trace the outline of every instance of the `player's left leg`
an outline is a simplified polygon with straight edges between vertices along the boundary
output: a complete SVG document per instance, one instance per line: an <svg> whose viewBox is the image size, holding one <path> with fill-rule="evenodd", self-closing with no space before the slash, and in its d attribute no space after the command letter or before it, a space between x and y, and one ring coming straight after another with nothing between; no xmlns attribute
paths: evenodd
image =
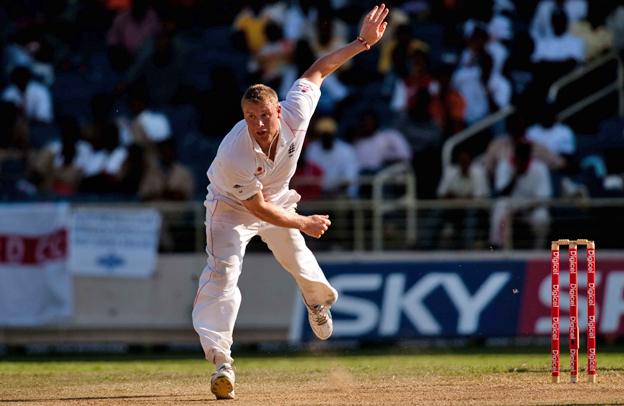
<svg viewBox="0 0 624 406"><path fill-rule="evenodd" d="M329 309L337 299L338 293L328 282L313 254L306 245L303 237L298 230L267 225L260 230L259 234L263 240L272 251L276 259L294 278L298 285L308 309L309 320L313 331L320 339L327 339L333 333L333 326Z"/></svg>
<svg viewBox="0 0 624 406"><path fill-rule="evenodd" d="M207 360L215 365L216 370L211 379L211 390L218 399L234 399L235 374L232 365L231 348L233 341L233 331L241 300L241 295L238 285L238 279L241 272L246 245L257 232L257 220L246 211L236 209L222 202L211 200L206 202L206 245L207 261L200 278L192 314L193 325L198 335Z"/></svg>

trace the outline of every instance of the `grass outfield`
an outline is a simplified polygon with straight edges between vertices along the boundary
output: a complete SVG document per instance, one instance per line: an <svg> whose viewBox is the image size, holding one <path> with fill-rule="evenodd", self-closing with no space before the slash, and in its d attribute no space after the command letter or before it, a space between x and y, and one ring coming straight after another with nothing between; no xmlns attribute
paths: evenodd
<svg viewBox="0 0 624 406"><path fill-rule="evenodd" d="M323 404L358 405L402 404L447 405L593 404L624 404L624 354L618 351L599 352L598 384L588 384L583 372L580 384L569 384L566 370L562 371L562 384L550 384L548 351L514 350L475 350L421 352L390 350L362 353L339 353L268 355L251 354L238 356L235 365L237 372L237 400L230 403L257 405L319 405ZM116 354L108 356L33 356L0 358L0 404L96 404L195 404L213 400L209 388L210 366L197 355L166 354L137 356ZM562 366L567 364L568 357L562 357Z"/></svg>

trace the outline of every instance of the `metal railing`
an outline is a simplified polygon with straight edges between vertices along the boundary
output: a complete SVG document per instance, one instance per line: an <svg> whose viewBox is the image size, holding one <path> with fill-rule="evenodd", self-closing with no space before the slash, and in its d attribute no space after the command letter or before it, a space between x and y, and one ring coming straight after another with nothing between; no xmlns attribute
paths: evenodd
<svg viewBox="0 0 624 406"><path fill-rule="evenodd" d="M564 109L558 114L557 119L562 121L570 117L594 103L615 91L618 91L618 111L620 116L624 116L624 66L620 56L617 51L612 51L593 60L589 63L579 67L573 71L557 80L550 86L547 97L549 102L555 102L560 91L565 88L584 78L588 74L609 63L615 61L617 65L616 81L598 90Z"/></svg>
<svg viewBox="0 0 624 406"><path fill-rule="evenodd" d="M564 88L582 79L589 73L613 61L617 63L617 76L615 81L580 100L560 112L557 117L557 121L563 121L605 97L615 91L618 91L618 111L620 116L624 117L624 65L617 51L612 51L578 68L554 82L550 87L547 96L549 101L555 101L560 91ZM456 147L480 132L491 127L515 112L515 106L508 106L489 115L465 129L451 136L444 144L442 150L442 171L452 163L452 154Z"/></svg>
<svg viewBox="0 0 624 406"><path fill-rule="evenodd" d="M451 165L453 151L458 145L484 130L491 127L515 112L515 106L507 106L485 117L464 130L462 130L448 138L443 145L442 150L442 169L443 171Z"/></svg>
<svg viewBox="0 0 624 406"><path fill-rule="evenodd" d="M411 197L415 187L415 178L408 172L402 172L397 167L383 174L386 179L395 180L394 185L410 188L394 199L346 199L303 201L299 206L300 212L331 212L343 218L335 218L329 231L320 240L310 239L309 243L314 251L333 251L337 249L348 252L400 250L426 250L455 249L471 251L489 250L490 214L496 199L438 199L416 200ZM618 236L618 230L624 227L624 197L614 198L572 198L547 200L540 202L551 209L550 235L554 238L574 236L599 240L603 247L624 248L624 244ZM194 201L183 203L85 203L75 204L71 207L152 207L159 210L163 219L163 233L172 233L177 246L173 248L161 247L161 252L201 252L205 249L204 208L202 203ZM510 224L511 237L503 249L533 248L532 236L528 226L519 218ZM475 238L467 241L465 237L465 225L453 228L448 224L462 224L467 212L472 210L480 220L473 225Z"/></svg>
<svg viewBox="0 0 624 406"><path fill-rule="evenodd" d="M382 251L384 246L383 227L384 215L402 209L405 211L406 230L405 235L407 244L413 244L416 240L416 183L414 175L409 164L403 163L397 163L380 171L374 178L372 183L373 211L373 251ZM394 185L400 184L404 185L404 193L399 197L387 199L384 196L384 187L389 184Z"/></svg>
<svg viewBox="0 0 624 406"><path fill-rule="evenodd" d="M364 251L371 248L376 251L384 250L384 217L395 214L403 228L398 231L400 235L397 239L404 243L413 244L416 239L416 179L408 163L398 163L383 169L373 176L361 176L359 187L367 186L371 189L371 199L351 199L344 197L333 199L302 201L299 205L299 211L306 213L333 213L332 226L321 242L311 242L317 245L326 244L323 248L359 251ZM143 207L156 209L161 213L162 219L160 249L165 252L178 251L188 251L200 252L205 249L205 233L204 229L205 209L202 202L193 201L183 202L108 202L71 203L73 208L92 208L96 207L117 208Z"/></svg>

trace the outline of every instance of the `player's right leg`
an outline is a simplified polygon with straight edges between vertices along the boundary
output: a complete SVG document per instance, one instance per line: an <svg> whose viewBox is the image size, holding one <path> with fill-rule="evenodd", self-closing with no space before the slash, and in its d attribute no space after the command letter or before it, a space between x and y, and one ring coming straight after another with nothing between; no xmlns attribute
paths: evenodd
<svg viewBox="0 0 624 406"><path fill-rule="evenodd" d="M337 299L338 293L328 282L313 254L306 245L304 239L299 230L267 225L260 230L259 234L271 250L277 260L294 278L299 287L308 311L308 320L315 335L320 339L325 340L329 338L333 331L333 322L331 317L330 308Z"/></svg>
<svg viewBox="0 0 624 406"><path fill-rule="evenodd" d="M250 239L257 233L256 220L245 211L238 210L220 201L210 201L205 203L207 208L206 217L207 263L201 275L192 314L193 324L198 335L207 360L215 365L216 371L211 378L211 390L218 399L229 399L234 398L235 377L232 367L231 346L233 342L232 334L241 301L241 295L237 285L241 271L245 248Z"/></svg>

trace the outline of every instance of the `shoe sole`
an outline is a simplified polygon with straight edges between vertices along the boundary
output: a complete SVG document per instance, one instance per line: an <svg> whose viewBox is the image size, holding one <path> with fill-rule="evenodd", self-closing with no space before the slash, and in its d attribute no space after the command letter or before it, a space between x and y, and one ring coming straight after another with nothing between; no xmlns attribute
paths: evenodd
<svg viewBox="0 0 624 406"><path fill-rule="evenodd" d="M219 399L235 399L234 391L234 387L231 381L225 376L221 376L214 379L211 385L211 390L214 395Z"/></svg>

